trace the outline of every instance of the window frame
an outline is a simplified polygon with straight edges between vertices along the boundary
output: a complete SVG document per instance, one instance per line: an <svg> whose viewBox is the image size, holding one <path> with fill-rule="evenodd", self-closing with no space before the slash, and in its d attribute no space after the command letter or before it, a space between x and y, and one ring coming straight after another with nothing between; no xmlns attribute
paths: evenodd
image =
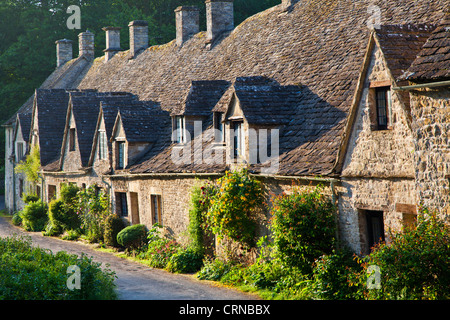
<svg viewBox="0 0 450 320"><path fill-rule="evenodd" d="M185 143L186 134L185 133L185 117L183 116L175 116L174 119L174 134L175 142L179 144L181 144Z"/></svg>
<svg viewBox="0 0 450 320"><path fill-rule="evenodd" d="M223 113L221 112L214 112L214 125L215 133L214 131L215 137L215 142L220 144L224 144L225 142L225 126L223 122L222 121L223 117Z"/></svg>
<svg viewBox="0 0 450 320"><path fill-rule="evenodd" d="M151 204L152 224L158 224L162 226L163 225L162 216L162 196L157 194L151 194L150 198ZM155 207L156 204L156 209Z"/></svg>
<svg viewBox="0 0 450 320"><path fill-rule="evenodd" d="M242 121L232 121L231 124L231 129L233 132L233 148L232 152L234 159L244 158L245 154L245 148L244 131L243 133L244 127L244 122Z"/></svg>
<svg viewBox="0 0 450 320"><path fill-rule="evenodd" d="M74 128L70 128L69 131L69 152L76 151L76 142L75 144L76 129Z"/></svg>
<svg viewBox="0 0 450 320"><path fill-rule="evenodd" d="M98 133L98 154L99 160L107 160L107 142L106 131L102 130L99 130Z"/></svg>
<svg viewBox="0 0 450 320"><path fill-rule="evenodd" d="M127 193L125 192L116 192L116 214L120 217L122 217L127 218L129 213L128 210L128 204Z"/></svg>
<svg viewBox="0 0 450 320"><path fill-rule="evenodd" d="M391 86L380 86L378 87L374 87L374 97L375 109L376 123L375 121L377 131L383 131L392 129L392 93Z"/></svg>
<svg viewBox="0 0 450 320"><path fill-rule="evenodd" d="M126 142L124 141L116 141L117 149L116 170L117 169L124 169L125 167L125 147Z"/></svg>

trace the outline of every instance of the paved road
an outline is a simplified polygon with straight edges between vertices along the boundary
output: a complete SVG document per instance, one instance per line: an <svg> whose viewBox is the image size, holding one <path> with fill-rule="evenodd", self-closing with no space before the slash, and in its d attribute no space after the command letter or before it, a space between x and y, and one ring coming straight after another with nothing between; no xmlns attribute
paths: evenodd
<svg viewBox="0 0 450 320"><path fill-rule="evenodd" d="M196 280L189 276L172 274L162 270L152 269L140 264L120 258L110 253L99 252L94 250L88 245L80 243L71 242L53 238L43 237L41 233L25 233L32 237L33 245L52 250L55 253L59 251L65 251L72 254L80 255L83 253L93 257L93 261L102 262L104 267L108 263L111 270L115 271L118 278L116 282L118 288L119 298L123 300L248 300L255 299L255 296L242 293L238 291L221 287L217 287L203 281ZM24 234L22 230L9 224L6 219L0 217L0 237L7 237L15 234Z"/></svg>

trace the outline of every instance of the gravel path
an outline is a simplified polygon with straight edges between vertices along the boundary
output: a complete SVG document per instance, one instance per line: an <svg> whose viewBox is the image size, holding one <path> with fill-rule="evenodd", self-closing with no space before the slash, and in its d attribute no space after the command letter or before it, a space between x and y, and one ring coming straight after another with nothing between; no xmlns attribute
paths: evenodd
<svg viewBox="0 0 450 320"><path fill-rule="evenodd" d="M197 280L190 276L173 274L160 269L152 269L141 264L118 257L110 253L100 252L95 250L89 245L76 242L65 241L54 238L45 237L40 233L32 233L24 232L20 229L11 225L6 218L0 218L0 237L8 237L14 234L31 236L33 245L52 250L55 253L59 251L65 251L72 254L80 255L84 253L89 256L92 256L94 261L101 262L104 266L108 263L110 269L116 272L117 279L116 282L120 300L254 300L255 296L247 294L234 290L226 288L213 286L207 282Z"/></svg>

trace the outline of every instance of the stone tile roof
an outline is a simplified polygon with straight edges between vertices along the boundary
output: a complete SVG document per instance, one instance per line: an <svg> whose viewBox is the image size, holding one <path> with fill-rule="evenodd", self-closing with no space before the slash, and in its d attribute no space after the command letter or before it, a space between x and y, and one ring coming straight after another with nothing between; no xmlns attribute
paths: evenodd
<svg viewBox="0 0 450 320"><path fill-rule="evenodd" d="M330 173L335 164L348 114L356 88L370 33L366 22L371 18L367 8L375 3L371 0L354 1L350 0L298 1L289 11L278 6L255 15L246 20L233 31L225 34L213 43L209 51L206 47L206 32L201 32L194 36L179 49L173 41L165 45L148 48L133 60L128 60L128 52L117 53L108 63L104 63L102 58L97 58L79 88L95 88L101 91L121 90L135 93L143 100L158 101L163 109L171 111L189 90L193 80L223 80L230 81L243 76L267 76L282 85L301 85L302 99L301 104L291 106L296 115L286 121L281 140L280 174L292 175L318 175ZM381 24L386 25L437 23L444 15L448 2L439 0L416 1L404 0L401 5L388 1L377 1L381 14ZM153 148L148 157L138 168L142 172L215 171L223 168L212 165L193 165L186 167L173 165L170 156L172 146L164 140L159 149ZM402 65L394 69L402 70Z"/></svg>
<svg viewBox="0 0 450 320"><path fill-rule="evenodd" d="M22 135L25 142L29 142L32 116L30 113L24 114L19 114L21 113L17 114L17 120L19 121Z"/></svg>
<svg viewBox="0 0 450 320"><path fill-rule="evenodd" d="M225 96L225 100L221 100L215 111L223 108L223 104L229 105L233 96L239 100L240 106L248 123L259 125L267 125L288 124L298 113L297 107L301 104L302 97L301 88L295 85L287 86L281 86L271 79L264 77L238 77L234 83L232 91L234 94L229 93Z"/></svg>
<svg viewBox="0 0 450 320"><path fill-rule="evenodd" d="M395 79L399 79L411 65L436 26L436 25L419 24L419 25L408 24L404 25L381 25L379 29L375 29L375 33L389 68L394 78Z"/></svg>
<svg viewBox="0 0 450 320"><path fill-rule="evenodd" d="M161 135L165 133L163 128L171 127L171 121L170 114L166 111L161 110L157 104L151 104L147 101L146 104L122 106L118 108L118 118L120 117L125 134L128 142L154 142L161 138Z"/></svg>
<svg viewBox="0 0 450 320"><path fill-rule="evenodd" d="M413 62L406 75L406 80L417 81L431 81L446 80L450 79L450 13L447 13L445 17L439 25L433 32L431 36L424 45L416 60Z"/></svg>
<svg viewBox="0 0 450 320"><path fill-rule="evenodd" d="M35 105L33 113L37 113L36 117L32 121L32 128L36 118L39 136L39 146L40 150L41 166L45 168L48 165L55 162L59 163L60 157L60 153L66 120L67 108L69 100L69 92L63 89L37 89L35 92Z"/></svg>
<svg viewBox="0 0 450 320"><path fill-rule="evenodd" d="M74 92L70 94L70 102L76 126L79 150L83 168L87 166L89 161L99 112L100 105L102 102L107 104L130 103L134 100L137 100L135 96L128 93L114 92Z"/></svg>
<svg viewBox="0 0 450 320"><path fill-rule="evenodd" d="M227 81L219 80L205 80L203 81L192 81L187 94L180 102L173 107L171 114L173 116L183 115L188 116L194 115L195 116L209 116L211 111L231 84Z"/></svg>

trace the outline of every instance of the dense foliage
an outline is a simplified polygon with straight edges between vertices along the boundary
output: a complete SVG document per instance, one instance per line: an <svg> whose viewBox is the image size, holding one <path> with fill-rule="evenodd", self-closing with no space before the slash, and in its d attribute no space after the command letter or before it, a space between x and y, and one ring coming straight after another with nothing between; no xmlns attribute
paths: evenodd
<svg viewBox="0 0 450 320"><path fill-rule="evenodd" d="M295 188L292 194L284 194L275 198L272 211L273 217L271 228L274 238L274 243L279 254L279 257L283 263L288 266L297 267L307 273L311 272L311 266L315 260L324 254L330 254L335 244L335 235L336 229L334 215L336 210L332 202L330 197L324 195L323 190L319 187L311 192L307 191L303 192L299 189Z"/></svg>
<svg viewBox="0 0 450 320"><path fill-rule="evenodd" d="M111 270L102 270L100 265L84 255L79 258L75 255L71 255L64 252L53 254L43 249L32 247L30 240L19 238L0 238L0 300L68 300L117 299L114 282L115 276ZM73 265L79 266L81 273L81 289L71 291L67 286L68 275L67 268Z"/></svg>
<svg viewBox="0 0 450 320"><path fill-rule="evenodd" d="M358 279L364 284L367 280L369 266L379 266L381 274L381 290L368 290L360 283L363 298L376 299L404 299L409 300L414 299L450 299L450 227L437 217L437 213L424 212L419 214L416 228L408 229L403 232L392 235L392 242L388 244L382 243L374 247L371 254L362 260L363 271Z"/></svg>
<svg viewBox="0 0 450 320"><path fill-rule="evenodd" d="M34 232L43 231L48 221L48 205L41 200L37 201L28 203L20 213L21 221L23 228L27 231L32 231Z"/></svg>
<svg viewBox="0 0 450 320"><path fill-rule="evenodd" d="M80 229L81 225L80 217L74 209L78 196L79 188L71 184L61 184L60 198L52 200L49 205L49 223L46 229L46 234L50 236L59 235L66 231Z"/></svg>
<svg viewBox="0 0 450 320"><path fill-rule="evenodd" d="M226 237L237 242L249 247L254 247L256 233L258 208L262 201L262 190L260 181L257 180L249 175L248 170L230 172L228 170L223 177L217 180L216 184L207 188L203 187L205 191L205 202L209 204L208 209L205 214L206 222L205 227L210 230L220 239Z"/></svg>

